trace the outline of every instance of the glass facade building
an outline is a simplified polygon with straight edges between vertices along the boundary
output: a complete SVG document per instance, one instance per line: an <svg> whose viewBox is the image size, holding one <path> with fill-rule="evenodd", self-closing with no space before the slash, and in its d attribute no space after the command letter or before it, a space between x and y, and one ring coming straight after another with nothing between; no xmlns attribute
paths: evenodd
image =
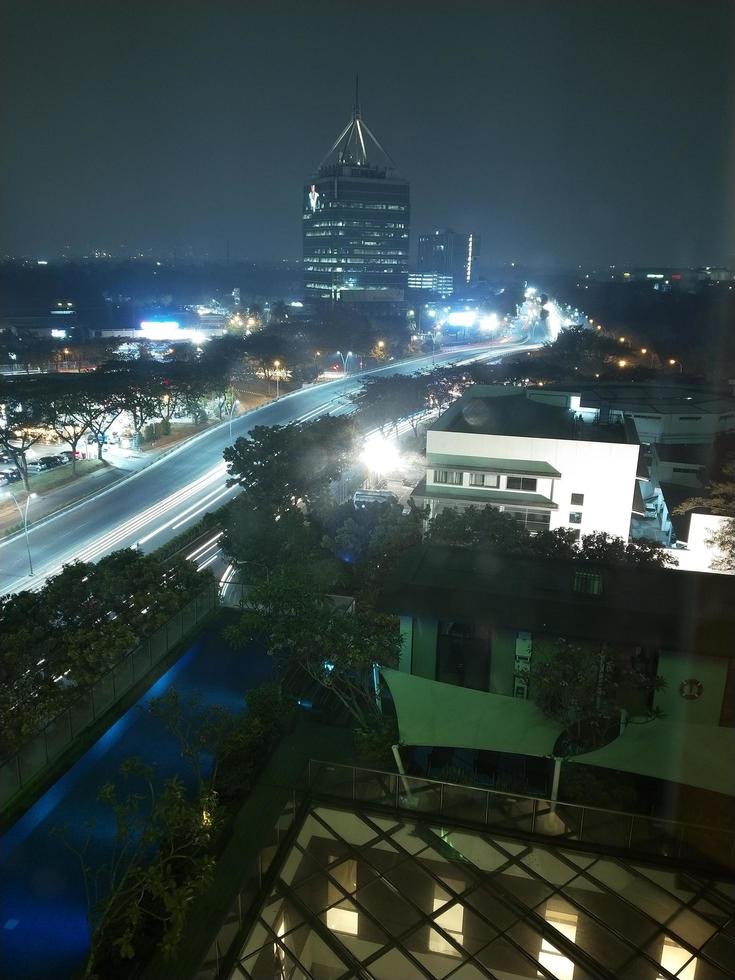
<svg viewBox="0 0 735 980"><path fill-rule="evenodd" d="M660 821L387 773L312 762L309 778L318 797L284 822L277 852L271 847L263 859L267 867L254 908L223 926L219 939L230 949L202 967L196 980L217 976L221 980L350 980L648 980L727 980L735 962L732 883L729 867L701 865L688 825L662 826ZM730 842L722 841L722 857L732 853ZM695 847L689 854L681 853L686 840Z"/></svg>
<svg viewBox="0 0 735 980"><path fill-rule="evenodd" d="M305 296L312 299L348 300L371 299L402 300L407 286L410 209L409 181L397 175L390 166L377 166L368 161L366 143L371 141L377 151L388 157L362 120L357 104L353 117L314 176L305 184L303 194L303 249Z"/></svg>

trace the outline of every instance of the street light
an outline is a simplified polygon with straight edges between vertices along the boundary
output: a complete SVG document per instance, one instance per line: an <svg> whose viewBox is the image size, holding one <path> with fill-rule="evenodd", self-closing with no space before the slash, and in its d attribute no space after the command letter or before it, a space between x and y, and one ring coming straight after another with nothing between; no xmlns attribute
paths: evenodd
<svg viewBox="0 0 735 980"><path fill-rule="evenodd" d="M681 362L682 361L675 360L677 359L670 358L668 362L670 366L674 366L678 364L680 372L680 374L683 374L683 366Z"/></svg>
<svg viewBox="0 0 735 980"><path fill-rule="evenodd" d="M30 493L27 495L24 509L22 509L15 495L12 491L7 491L9 495L13 500L22 519L29 564L29 578L34 575L28 532L28 513L30 500L36 497L37 493Z"/></svg>
<svg viewBox="0 0 735 980"><path fill-rule="evenodd" d="M347 375L347 364L349 359L352 355L352 351L347 352L346 356L342 354L342 352L338 350L337 353L341 359L343 366L343 374Z"/></svg>
<svg viewBox="0 0 735 980"><path fill-rule="evenodd" d="M231 442L232 440L232 429L233 415L235 407L239 404L239 399L234 399L229 415L229 436Z"/></svg>
<svg viewBox="0 0 735 980"><path fill-rule="evenodd" d="M623 359L622 359L618 361L619 368L623 368L627 366L627 361Z"/></svg>
<svg viewBox="0 0 735 980"><path fill-rule="evenodd" d="M314 361L315 365L316 378L318 381L319 375L319 369L318 360L321 356L321 352L317 350L315 353Z"/></svg>
<svg viewBox="0 0 735 980"><path fill-rule="evenodd" d="M276 382L276 398L279 399L279 374L278 374L280 367L280 360L275 360L274 362Z"/></svg>

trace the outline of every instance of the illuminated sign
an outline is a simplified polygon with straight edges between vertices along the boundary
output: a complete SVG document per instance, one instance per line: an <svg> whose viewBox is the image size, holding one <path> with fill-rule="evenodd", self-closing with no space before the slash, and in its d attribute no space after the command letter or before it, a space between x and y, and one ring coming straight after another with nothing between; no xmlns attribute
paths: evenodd
<svg viewBox="0 0 735 980"><path fill-rule="evenodd" d="M315 185L313 183L310 187L308 198L309 198L309 202L312 212L316 211L320 195L316 189Z"/></svg>

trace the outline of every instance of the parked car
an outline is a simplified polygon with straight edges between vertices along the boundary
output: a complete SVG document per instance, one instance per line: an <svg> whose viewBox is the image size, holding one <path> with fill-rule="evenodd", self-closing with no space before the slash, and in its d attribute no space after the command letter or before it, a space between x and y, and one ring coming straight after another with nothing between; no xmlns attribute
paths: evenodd
<svg viewBox="0 0 735 980"><path fill-rule="evenodd" d="M69 451L62 451L53 457L62 465L70 464L72 462L73 454Z"/></svg>
<svg viewBox="0 0 735 980"><path fill-rule="evenodd" d="M398 503L398 498L396 494L391 491L385 490L359 490L354 493L353 502L355 509L364 509L367 505L382 504L389 504Z"/></svg>
<svg viewBox="0 0 735 980"><path fill-rule="evenodd" d="M22 479L20 471L15 466L1 470L1 474L5 479L6 483L11 483L20 481Z"/></svg>
<svg viewBox="0 0 735 980"><path fill-rule="evenodd" d="M37 474L45 472L61 464L55 457L48 456L28 462L28 470L29 474Z"/></svg>

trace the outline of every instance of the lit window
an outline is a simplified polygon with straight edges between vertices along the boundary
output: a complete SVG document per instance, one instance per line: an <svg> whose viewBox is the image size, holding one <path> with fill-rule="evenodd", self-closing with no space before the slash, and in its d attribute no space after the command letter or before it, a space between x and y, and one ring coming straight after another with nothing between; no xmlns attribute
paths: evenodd
<svg viewBox="0 0 735 980"><path fill-rule="evenodd" d="M436 924L453 938L461 946L463 942L463 921L464 909L461 903L457 902L450 906L443 912L435 917ZM429 935L429 950L438 953L459 956L461 952L453 946L435 929L431 929ZM436 894L439 890L436 885L432 911L435 912L447 904L442 894Z"/></svg>
<svg viewBox="0 0 735 980"><path fill-rule="evenodd" d="M697 960L690 952L682 947L667 935L664 939L661 953L660 964L662 968L675 975L681 980L695 980ZM664 980L663 976L659 974L656 980Z"/></svg>
<svg viewBox="0 0 735 980"><path fill-rule="evenodd" d="M330 880L327 887L328 903L335 906L327 909L326 920L328 928L335 931L354 935L358 935L359 913L352 907L339 907L336 903L340 903L344 906L352 906L345 899L339 888ZM354 893L357 887L357 859L343 861L329 872L330 876L349 894Z"/></svg>
<svg viewBox="0 0 735 980"><path fill-rule="evenodd" d="M575 967L574 962L564 955L545 937L542 941L538 962L560 980L573 980ZM574 913L570 913L556 910L551 902L545 909L545 919L551 926L571 942L575 943L578 916ZM542 976L541 972L537 972L537 976Z"/></svg>

